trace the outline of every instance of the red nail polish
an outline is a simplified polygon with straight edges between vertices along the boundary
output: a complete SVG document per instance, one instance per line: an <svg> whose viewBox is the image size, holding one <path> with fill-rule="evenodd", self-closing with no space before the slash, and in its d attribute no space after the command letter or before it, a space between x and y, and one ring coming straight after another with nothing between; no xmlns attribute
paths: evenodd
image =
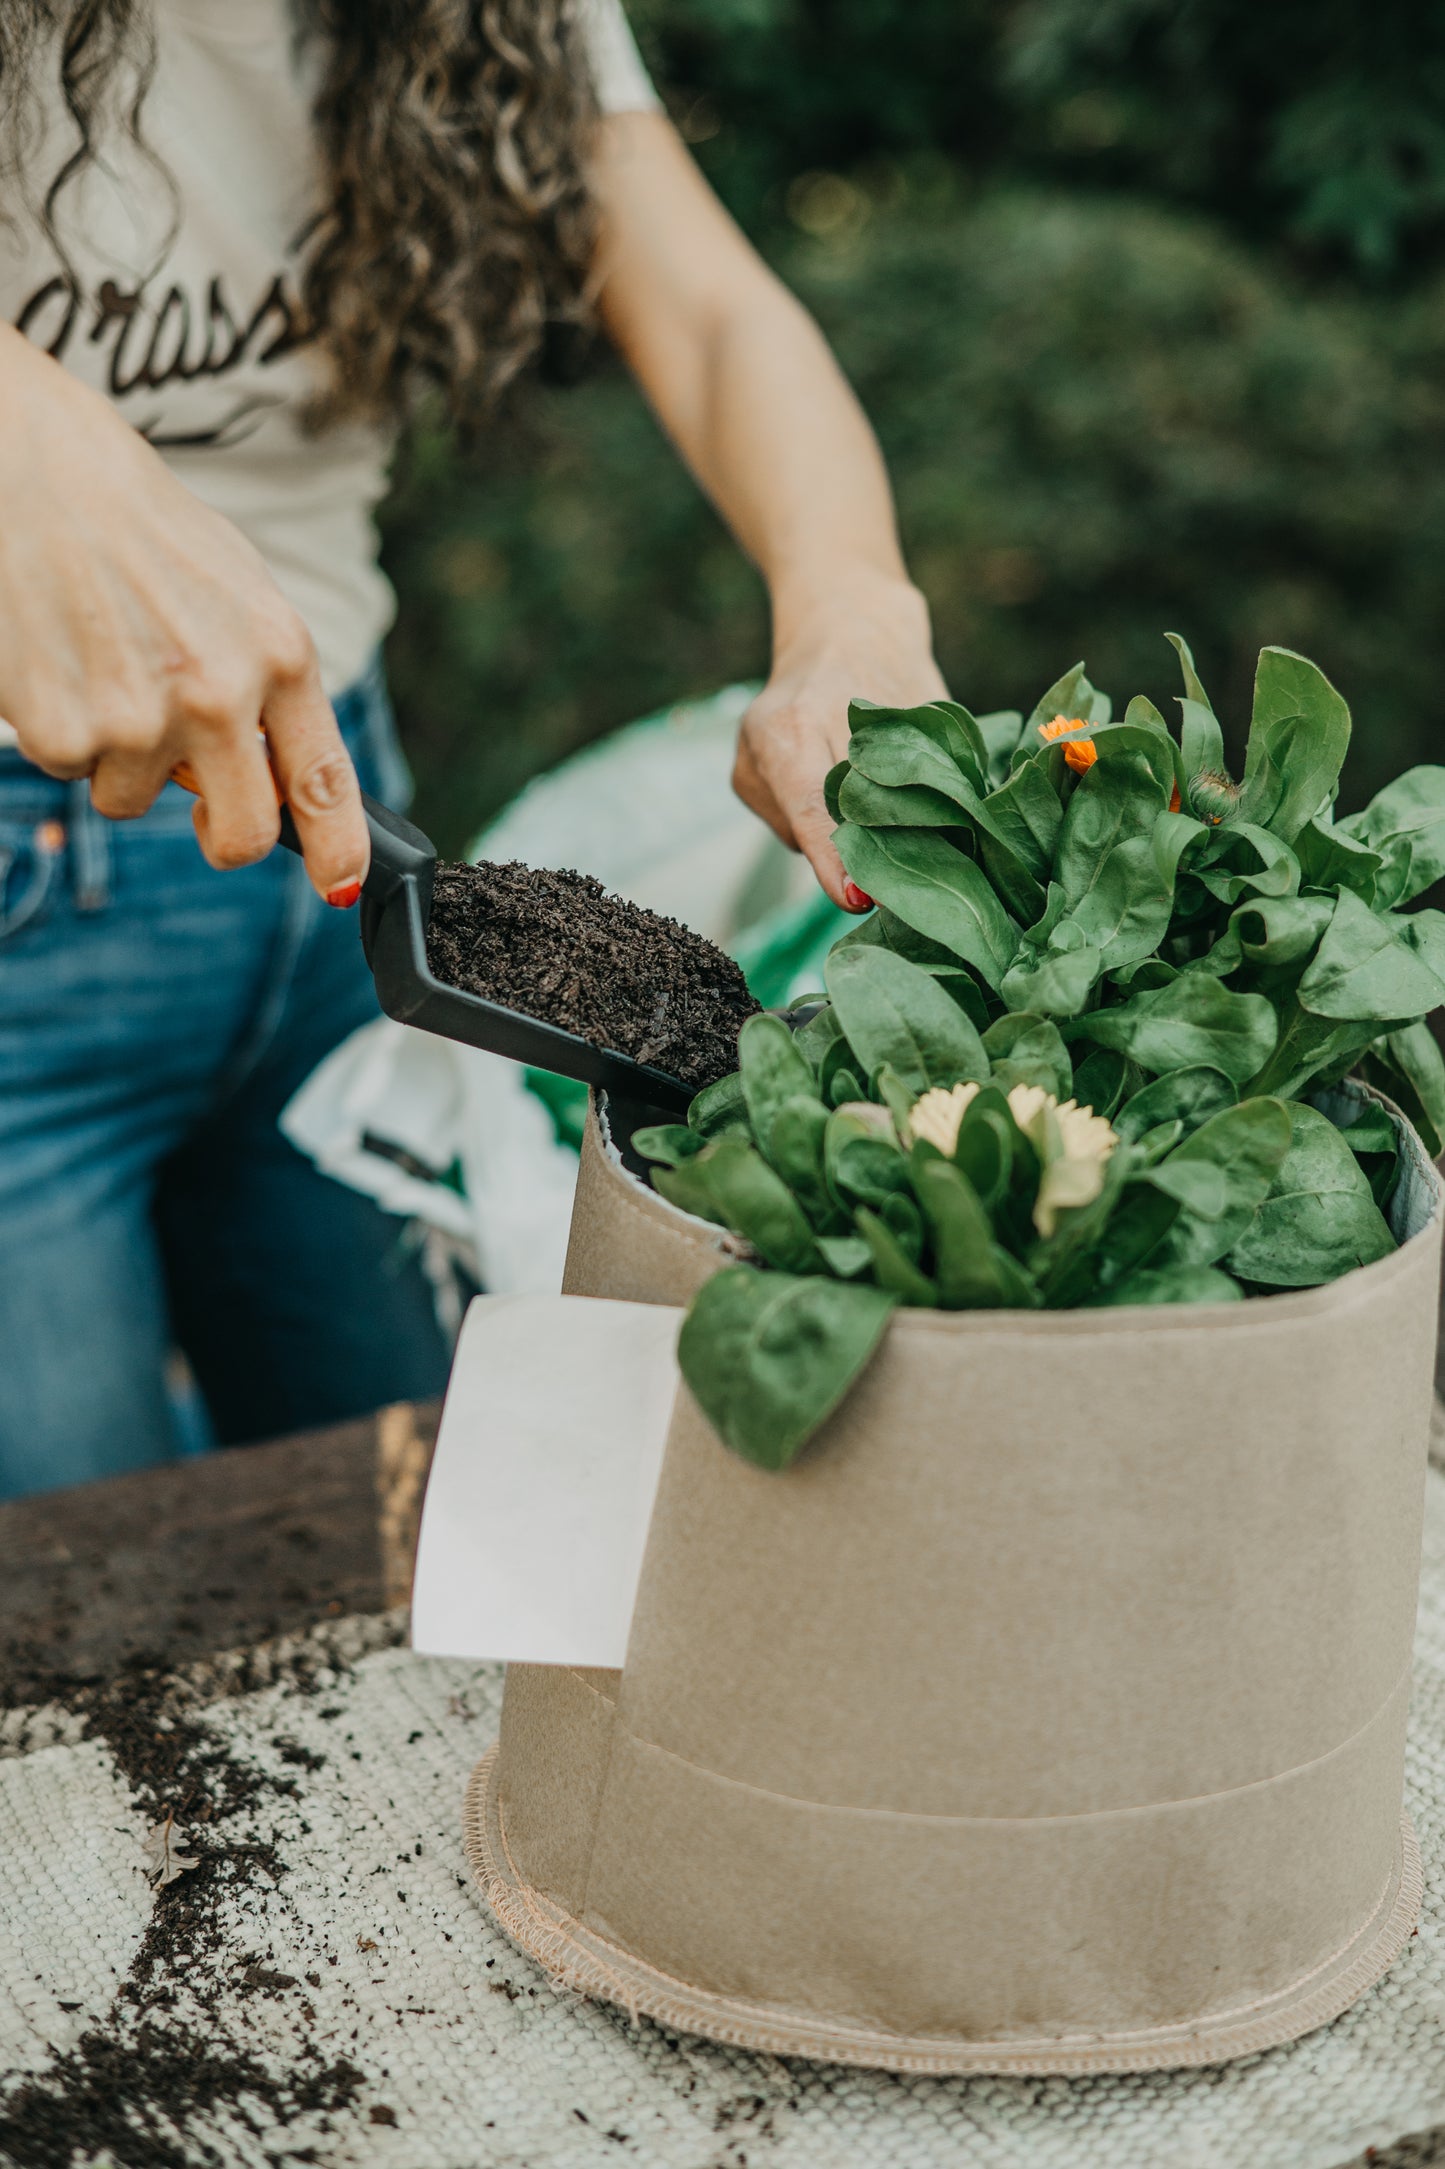
<svg viewBox="0 0 1445 2169"><path fill-rule="evenodd" d="M854 883L850 880L844 884L844 899L846 907L852 911L861 913L873 908L873 900Z"/></svg>
<svg viewBox="0 0 1445 2169"><path fill-rule="evenodd" d="M362 884L359 880L351 880L327 892L326 901L330 906L340 909L346 909L355 905L361 892Z"/></svg>

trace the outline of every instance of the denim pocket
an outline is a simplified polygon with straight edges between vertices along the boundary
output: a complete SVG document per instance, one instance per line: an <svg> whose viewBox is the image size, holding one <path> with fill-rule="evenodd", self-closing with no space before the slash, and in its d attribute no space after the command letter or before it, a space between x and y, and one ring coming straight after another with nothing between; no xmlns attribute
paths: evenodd
<svg viewBox="0 0 1445 2169"><path fill-rule="evenodd" d="M65 829L57 819L22 822L0 818L0 942L41 921L56 889L65 845Z"/></svg>

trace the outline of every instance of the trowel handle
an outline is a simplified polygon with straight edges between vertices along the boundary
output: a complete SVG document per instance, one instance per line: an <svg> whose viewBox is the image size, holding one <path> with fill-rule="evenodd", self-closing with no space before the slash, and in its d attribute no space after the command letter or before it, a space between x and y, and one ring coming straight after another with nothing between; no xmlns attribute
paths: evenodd
<svg viewBox="0 0 1445 2169"><path fill-rule="evenodd" d="M364 886L364 895L380 905L408 883L415 886L420 896L423 924L428 916L436 857L435 848L422 831L363 792L361 797L371 841L371 864ZM289 807L283 804L280 810L280 844L300 856L302 848Z"/></svg>

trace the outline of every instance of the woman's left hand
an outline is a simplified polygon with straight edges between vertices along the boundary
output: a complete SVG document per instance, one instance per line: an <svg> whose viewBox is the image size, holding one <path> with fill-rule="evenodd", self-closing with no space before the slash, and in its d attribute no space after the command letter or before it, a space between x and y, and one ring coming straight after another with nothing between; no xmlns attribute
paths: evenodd
<svg viewBox="0 0 1445 2169"><path fill-rule="evenodd" d="M824 782L831 767L846 756L849 736L848 707L854 697L907 707L947 695L947 689L933 657L927 604L909 584L872 576L852 583L840 582L824 606L779 621L771 677L743 719L733 777L735 792L791 847L805 853L827 895L849 910L864 911L872 902L848 879L830 839L835 825L824 801Z"/></svg>

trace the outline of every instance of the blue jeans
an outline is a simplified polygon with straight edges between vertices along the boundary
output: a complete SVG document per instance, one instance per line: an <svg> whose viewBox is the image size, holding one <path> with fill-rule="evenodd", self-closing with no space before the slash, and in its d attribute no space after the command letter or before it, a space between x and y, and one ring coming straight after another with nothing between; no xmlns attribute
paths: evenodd
<svg viewBox="0 0 1445 2169"><path fill-rule="evenodd" d="M187 794L171 784L143 819L115 824L94 813L86 785L52 781L12 750L0 750L0 1498L111 1475L176 1457L182 1444L166 1374L171 1349L185 1350L220 1444L244 1444L442 1391L449 1359L427 1282L400 1220L322 1174L280 1135L279 1112L324 1055L378 1011L354 912L335 912L316 899L299 860L280 849L243 871L215 873L198 853ZM396 804L406 783L379 668L337 703L337 716L365 788Z"/></svg>

